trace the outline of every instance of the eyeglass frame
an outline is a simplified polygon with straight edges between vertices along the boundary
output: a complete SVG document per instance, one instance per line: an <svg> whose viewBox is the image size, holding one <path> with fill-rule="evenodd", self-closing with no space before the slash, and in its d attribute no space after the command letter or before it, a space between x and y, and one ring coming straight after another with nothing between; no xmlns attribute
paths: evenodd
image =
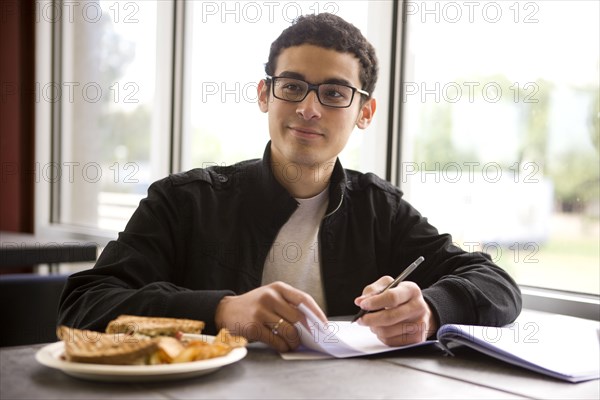
<svg viewBox="0 0 600 400"><path fill-rule="evenodd" d="M359 89L355 87L344 84L336 83L328 83L328 82L317 84L312 84L308 82L298 78L283 76L274 76L266 75L266 79L272 81L271 90L274 97L280 100L295 103L303 102L311 91L315 91L318 100L320 104L326 107L335 108L348 108L352 105L356 91L361 95L370 96L369 92ZM349 104L345 106L339 106L324 104L320 98L319 93L319 87L322 85L333 85L343 86L352 89L352 95L350 99ZM291 79L303 82L307 84L307 90L305 94L301 99L295 100L291 100L284 98L278 97L275 93L275 79Z"/></svg>

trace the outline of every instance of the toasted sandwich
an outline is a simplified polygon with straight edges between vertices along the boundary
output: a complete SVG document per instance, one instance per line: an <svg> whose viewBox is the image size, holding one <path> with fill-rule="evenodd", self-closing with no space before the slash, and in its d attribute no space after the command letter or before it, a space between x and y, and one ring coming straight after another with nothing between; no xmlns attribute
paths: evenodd
<svg viewBox="0 0 600 400"><path fill-rule="evenodd" d="M204 322L195 320L174 318L158 317L147 317L127 315L121 315L116 319L109 322L106 329L106 333L142 334L150 337L167 336L174 336L180 332L185 333L200 334L205 326Z"/></svg>
<svg viewBox="0 0 600 400"><path fill-rule="evenodd" d="M82 330L71 328L64 326L60 326L57 330L57 336L64 342L65 348L65 358L69 361L85 363L125 365L132 365L147 364L150 357L158 351L159 347L159 341L158 339L141 336L121 334L109 334L86 330Z"/></svg>
<svg viewBox="0 0 600 400"><path fill-rule="evenodd" d="M185 333L200 334L204 326L204 322L195 320L155 317L146 317L126 315L122 315L109 323L104 333L61 326L57 329L57 335L65 344L65 359L74 362L122 365L153 365L197 361L226 355L237 347L244 347L247 343L247 339L230 334L226 329L222 329L212 341L185 337Z"/></svg>

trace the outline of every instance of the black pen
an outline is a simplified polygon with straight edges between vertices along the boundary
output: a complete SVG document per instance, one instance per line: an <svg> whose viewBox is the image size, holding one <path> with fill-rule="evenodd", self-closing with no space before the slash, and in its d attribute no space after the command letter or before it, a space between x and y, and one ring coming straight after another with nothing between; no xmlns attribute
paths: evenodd
<svg viewBox="0 0 600 400"><path fill-rule="evenodd" d="M407 277L416 267L424 261L424 257L421 256L416 260L403 271L398 277L382 290L378 294L383 293L390 289L395 287ZM351 322L352 323L371 311L361 309L354 317Z"/></svg>

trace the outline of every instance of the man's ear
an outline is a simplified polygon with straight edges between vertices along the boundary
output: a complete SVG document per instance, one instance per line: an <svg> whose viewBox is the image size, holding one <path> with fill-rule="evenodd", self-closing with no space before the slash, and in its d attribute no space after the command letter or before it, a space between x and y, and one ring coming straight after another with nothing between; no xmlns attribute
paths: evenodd
<svg viewBox="0 0 600 400"><path fill-rule="evenodd" d="M373 118L376 108L376 100L373 98L371 98L362 105L356 122L356 126L361 129L366 129L370 124Z"/></svg>
<svg viewBox="0 0 600 400"><path fill-rule="evenodd" d="M258 103L260 110L264 113L268 112L269 94L268 85L267 85L265 80L263 78L258 84L257 90L258 98Z"/></svg>

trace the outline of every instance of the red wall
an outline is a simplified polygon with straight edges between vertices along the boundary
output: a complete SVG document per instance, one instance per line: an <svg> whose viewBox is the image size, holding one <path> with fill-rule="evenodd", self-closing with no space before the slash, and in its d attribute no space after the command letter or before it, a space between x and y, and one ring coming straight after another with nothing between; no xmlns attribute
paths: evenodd
<svg viewBox="0 0 600 400"><path fill-rule="evenodd" d="M34 176L31 172L34 168L34 146L35 76L35 0L1 0L0 5L0 173L0 230L24 232L33 232L34 222Z"/></svg>

